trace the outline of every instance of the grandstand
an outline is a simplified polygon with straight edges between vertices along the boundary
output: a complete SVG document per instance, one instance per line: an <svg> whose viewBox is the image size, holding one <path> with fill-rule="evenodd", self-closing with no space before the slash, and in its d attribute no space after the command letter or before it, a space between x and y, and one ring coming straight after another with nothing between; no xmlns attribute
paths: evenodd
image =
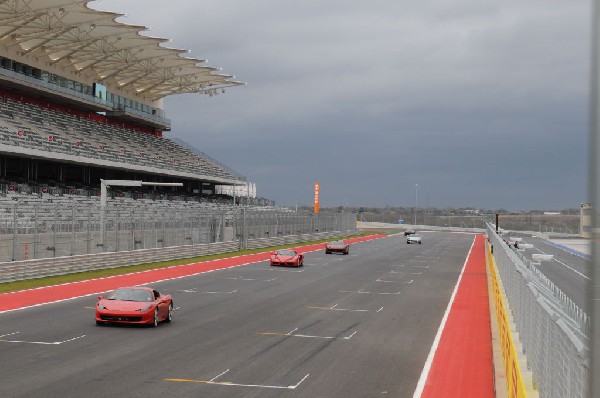
<svg viewBox="0 0 600 398"><path fill-rule="evenodd" d="M144 27L127 25L116 21L120 14L94 10L89 7L90 0L72 0L68 2L54 0L16 1L0 2L0 192L21 195L29 193L96 197L99 191L100 179L131 179L155 182L181 182L184 188L155 187L152 192L115 191L111 195L127 199L178 199L200 203L231 203L231 197L217 194L217 187L247 185L245 177L207 155L180 141L165 137L163 132L171 130L171 121L164 115L163 100L165 96L187 93L205 94L211 96L224 93L226 88L243 84L230 75L215 73L220 69L202 65L206 61L182 56L187 51L160 46L167 40L140 35Z"/></svg>
<svg viewBox="0 0 600 398"><path fill-rule="evenodd" d="M188 93L215 96L243 83L198 59L186 57L187 51L161 46L168 40L140 35L146 28L117 22L118 14L92 9L89 0L0 0L0 263L75 256L158 249L170 247L227 243L224 248L258 247L325 236L356 228L353 216L298 214L275 207L273 201L257 197L255 184L239 173L189 144L164 134L171 131L171 122L166 116L162 100L167 96ZM145 182L144 186L110 184L108 203L100 200L101 180L132 180ZM183 256L192 252L183 250L177 254Z"/></svg>

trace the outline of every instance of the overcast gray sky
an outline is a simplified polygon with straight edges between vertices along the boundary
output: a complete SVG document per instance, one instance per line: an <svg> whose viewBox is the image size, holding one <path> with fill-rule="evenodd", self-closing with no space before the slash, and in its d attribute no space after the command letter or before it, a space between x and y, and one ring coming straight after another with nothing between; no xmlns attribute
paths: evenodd
<svg viewBox="0 0 600 398"><path fill-rule="evenodd" d="M589 74L590 1L576 0L509 0L490 2L475 0L301 0L241 0L219 1L195 0L103 0L92 7L127 14L120 22L152 27L148 35L173 39L172 47L190 49L193 55L249 84L217 96L181 95L166 98L167 116L172 119L172 136L181 138L247 176L257 184L258 194L282 205L311 204L313 183L321 182L321 205L391 206L414 206L417 183L419 206L527 209L577 207L586 197L586 163Z"/></svg>

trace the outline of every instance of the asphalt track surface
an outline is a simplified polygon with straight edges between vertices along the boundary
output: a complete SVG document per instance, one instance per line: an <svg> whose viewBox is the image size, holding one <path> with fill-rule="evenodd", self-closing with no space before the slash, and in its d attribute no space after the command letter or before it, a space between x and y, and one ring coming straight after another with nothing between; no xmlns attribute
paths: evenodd
<svg viewBox="0 0 600 398"><path fill-rule="evenodd" d="M101 397L112 396L135 397L162 396L185 397L372 397L377 396L412 397L441 320L473 240L473 235L441 233L423 233L423 245L407 245L402 235L352 245L350 255L326 255L323 250L306 254L305 266L299 269L270 267L265 261L150 285L158 290L172 294L176 309L173 322L155 328L120 326L96 326L94 322L95 297L87 297L0 314L0 371L3 376L0 385L0 397Z"/></svg>
<svg viewBox="0 0 600 398"><path fill-rule="evenodd" d="M525 257L531 260L531 255L535 253L546 254L550 254L554 256L552 261L543 261L538 267L543 274L549 279L581 308L585 310L587 306L586 292L591 279L591 262L583 255L579 256L561 248L544 239L521 235L514 233L508 236L523 236L523 240L534 245L534 249L528 249L524 251Z"/></svg>

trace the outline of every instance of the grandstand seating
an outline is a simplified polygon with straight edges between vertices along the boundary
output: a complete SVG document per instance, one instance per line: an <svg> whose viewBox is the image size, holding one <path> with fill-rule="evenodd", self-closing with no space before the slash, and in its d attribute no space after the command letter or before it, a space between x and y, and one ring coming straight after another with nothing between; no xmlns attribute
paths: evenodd
<svg viewBox="0 0 600 398"><path fill-rule="evenodd" d="M6 145L39 150L55 154L59 153L71 157L73 161L80 161L83 157L87 163L103 162L108 161L127 165L129 167L142 166L177 172L184 172L198 175L238 180L239 176L232 175L230 171L208 158L200 156L188 148L169 139L110 124L102 123L89 118L44 108L36 104L16 101L11 98L0 97L0 142Z"/></svg>
<svg viewBox="0 0 600 398"><path fill-rule="evenodd" d="M91 210L93 216L98 216L100 201L99 190L90 188L82 188L50 186L39 187L23 183L0 183L0 235L4 225L14 222L14 208L17 204L17 213L18 225L32 227L36 207L40 210L37 214L37 222L52 224L57 213L69 217L71 209L75 209L77 218L84 219ZM154 210L164 214L175 212L181 213L199 211L221 211L232 210L232 198L225 195L197 195L191 196L161 192L109 189L109 205L118 206L126 210L143 208L148 212L146 216L151 217ZM238 205L264 211L285 211L285 209L276 207L272 201L259 198L241 198L237 197Z"/></svg>
<svg viewBox="0 0 600 398"><path fill-rule="evenodd" d="M0 192L0 235L8 230L7 225L12 225L14 218L14 210L16 205L19 228L33 228L33 220L37 218L37 228L43 230L45 225L50 225L72 216L71 211L75 212L76 219L86 221L88 214L93 218L97 218L100 210L100 198L96 196L34 194L18 192L22 188L8 193ZM163 217L173 213L184 214L199 211L223 211L231 209L231 200L214 197L196 197L192 198L179 196L171 196L161 199L135 199L136 195L129 192L116 191L111 193L115 197L108 202L111 207L117 206L125 212L135 209L139 212L142 207L146 213L146 218L151 219L155 211Z"/></svg>

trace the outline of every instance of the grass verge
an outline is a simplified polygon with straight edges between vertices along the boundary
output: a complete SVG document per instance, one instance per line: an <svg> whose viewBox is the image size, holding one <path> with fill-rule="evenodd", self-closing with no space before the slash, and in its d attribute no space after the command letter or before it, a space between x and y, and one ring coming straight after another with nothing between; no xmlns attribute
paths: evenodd
<svg viewBox="0 0 600 398"><path fill-rule="evenodd" d="M80 281L137 272L168 267L172 266L213 260L249 254L252 254L284 248L296 247L300 245L306 245L329 242L333 239L324 239L320 240L249 250L240 250L226 253L167 261L134 265L108 269L83 272L42 278L25 280L0 284L0 293L5 293L48 286ZM349 238L367 236L374 233L365 233L349 235L342 238Z"/></svg>

